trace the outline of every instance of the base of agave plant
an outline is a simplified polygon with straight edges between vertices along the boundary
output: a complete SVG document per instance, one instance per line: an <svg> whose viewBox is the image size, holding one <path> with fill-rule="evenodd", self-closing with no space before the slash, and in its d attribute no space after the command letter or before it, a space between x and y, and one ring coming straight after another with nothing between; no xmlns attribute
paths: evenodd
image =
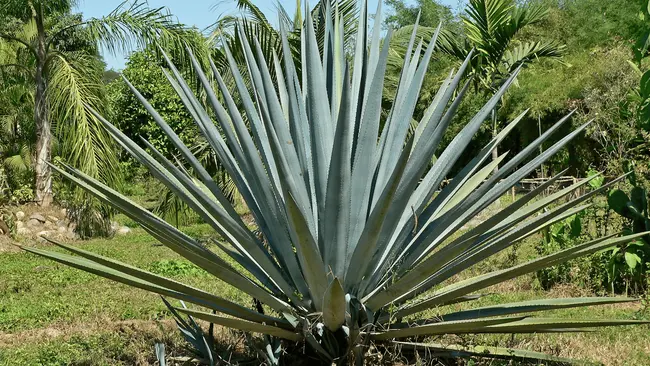
<svg viewBox="0 0 650 366"><path fill-rule="evenodd" d="M355 297L348 294L345 298L345 316L344 323L337 328L333 326L327 313L319 313L311 314L305 317L305 323L301 324L306 345L305 350L305 355L311 355L325 364L334 365L363 364L364 355L369 343L367 335L371 333L376 320L375 315L368 309Z"/></svg>

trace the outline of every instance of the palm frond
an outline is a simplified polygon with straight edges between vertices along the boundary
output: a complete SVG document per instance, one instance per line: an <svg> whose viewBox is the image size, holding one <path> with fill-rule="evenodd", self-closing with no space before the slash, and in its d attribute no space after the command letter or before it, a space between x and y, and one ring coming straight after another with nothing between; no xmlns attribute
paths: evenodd
<svg viewBox="0 0 650 366"><path fill-rule="evenodd" d="M540 41L526 42L513 46L516 35L525 27L543 20L547 13L546 9L540 4L520 4L513 0L470 0L465 14L461 16L465 27L466 37L443 30L440 35L439 50L459 60L464 60L472 48L476 51L471 61L471 73L475 78L475 87L481 86L486 90L495 91L503 80L518 67L536 59L543 58L559 59L563 55L564 47L560 44L548 41Z"/></svg>
<svg viewBox="0 0 650 366"><path fill-rule="evenodd" d="M344 44L350 44L356 33L357 29L358 18L360 15L357 0L319 0L312 10L312 17L315 23L316 34L320 49L323 49L327 7L329 7L333 18L339 17L343 31L343 40Z"/></svg>
<svg viewBox="0 0 650 366"><path fill-rule="evenodd" d="M532 3L521 6L517 6L513 8L511 16L510 25L507 29L507 33L510 37L514 37L520 30L529 25L537 23L543 20L548 13L548 8L541 3Z"/></svg>
<svg viewBox="0 0 650 366"><path fill-rule="evenodd" d="M144 49L151 45L155 45L167 50L172 50L175 56L182 58L185 54L185 48L190 47L199 60L206 60L209 53L207 46L203 40L197 36L197 32L176 21L165 8L148 8L144 2L133 2L125 1L108 15L98 18L92 18L73 26L83 26L85 32L89 34L90 39L95 40L110 52L115 53L119 52L124 53L137 49ZM63 33L58 32L51 37L57 37Z"/></svg>
<svg viewBox="0 0 650 366"><path fill-rule="evenodd" d="M492 55L499 52L499 50L504 48L504 41L507 39L503 33L503 29L508 28L511 21L511 14L515 6L514 0L471 0L467 9L467 14L463 16L463 20L467 37L472 43L478 52L488 55Z"/></svg>
<svg viewBox="0 0 650 366"><path fill-rule="evenodd" d="M209 41L218 46L227 44L235 60L243 68L245 59L241 33L245 36L247 42L252 45L257 41L262 44L263 55L266 60L273 60L273 51L281 61L284 50L282 46L280 30L274 28L272 24L267 20L262 11L249 0L237 0L238 7L252 16L246 17L227 15L223 16L211 26ZM336 13L340 17L344 44L350 45L354 38L359 12L356 0L339 0L332 2L328 0L320 0L311 11L311 13L319 46L323 50L326 13L328 8L332 16ZM302 18L296 15L292 21L282 6L278 3L280 17L279 22L280 28L284 28L292 57L299 73L301 69L300 35L302 24ZM215 60L218 69L225 78L229 78L230 74L224 52L217 49ZM272 77L275 78L275 70L272 70Z"/></svg>
<svg viewBox="0 0 650 366"><path fill-rule="evenodd" d="M300 29L301 25L301 20L290 16L285 8L279 0L276 0L275 4L275 8L278 14L279 20L279 24L286 29L292 31L297 28ZM295 12L300 12L299 7ZM300 5L300 2L297 3Z"/></svg>
<svg viewBox="0 0 650 366"><path fill-rule="evenodd" d="M543 58L559 60L564 54L565 46L554 42L546 42L539 41L535 42L528 42L522 43L506 51L503 56L504 67L511 72L521 65L534 60Z"/></svg>
<svg viewBox="0 0 650 366"><path fill-rule="evenodd" d="M16 151L11 151L11 149L7 149L6 146L2 146L2 157L4 157L4 166L9 169L13 170L15 172L23 173L28 171L32 169L31 154L31 149L29 145L25 144L16 146Z"/></svg>
<svg viewBox="0 0 650 366"><path fill-rule="evenodd" d="M118 163L114 143L96 118L90 112L89 107L103 110L104 104L101 76L102 68L97 63L96 59L83 53L55 53L50 60L49 73L50 77L47 96L48 102L52 109L53 127L58 137L60 148L65 161L92 176L99 177L110 184L117 184L120 178L113 173L118 172Z"/></svg>
<svg viewBox="0 0 650 366"><path fill-rule="evenodd" d="M236 0L236 4L238 9L244 12L248 19L256 23L267 26L267 27L271 27L271 25L262 11L250 0Z"/></svg>
<svg viewBox="0 0 650 366"><path fill-rule="evenodd" d="M459 36L446 29L442 29L439 36L438 50L459 60L464 60L467 56L472 48L471 44L465 39L460 38Z"/></svg>

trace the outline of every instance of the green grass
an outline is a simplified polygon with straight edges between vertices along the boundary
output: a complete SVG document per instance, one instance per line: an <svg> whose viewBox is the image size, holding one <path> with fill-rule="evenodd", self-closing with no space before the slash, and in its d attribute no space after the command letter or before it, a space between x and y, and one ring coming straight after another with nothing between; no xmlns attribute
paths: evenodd
<svg viewBox="0 0 650 366"><path fill-rule="evenodd" d="M156 342L165 342L170 350L180 349L183 343L169 319L169 315L158 296L109 281L24 252L8 252L0 254L0 365L114 365L153 364L155 360L153 348ZM450 337L449 341L476 344L508 346L548 352L562 356L594 360L617 365L650 365L650 335L646 326L624 328L609 328L590 333L561 335L485 336ZM167 248L159 244L141 229L135 229L131 235L74 243L82 248L117 259L215 293L245 305L251 304L250 298L193 266ZM489 290L492 294L470 305L488 305L506 301L518 301L547 297L575 296L575 287L544 292L534 286L534 274L504 283ZM594 317L627 319L636 318L650 320L649 312L643 312L640 303L548 312L544 315L577 318L590 318ZM212 230L204 224L183 229L189 234L209 244ZM501 266L508 257L503 253L465 275ZM532 239L520 246L517 262L533 256ZM419 315L428 318L448 309L436 309ZM452 309L465 308L471 304L457 304Z"/></svg>
<svg viewBox="0 0 650 366"><path fill-rule="evenodd" d="M157 295L138 290L26 253L5 253L0 258L0 298L0 332L16 332L41 327L45 327L55 322L81 322L95 318L104 318L114 320L145 319L158 319L165 308ZM138 229L132 234L127 236L88 241L78 244L81 248L144 268L188 283L242 303L251 302L246 296L190 265L179 256L167 248L156 243L149 235ZM205 226L197 226L190 229L192 235L200 236L210 230Z"/></svg>
<svg viewBox="0 0 650 366"><path fill-rule="evenodd" d="M70 364L91 365L135 364L135 359L152 361L154 338L149 332L122 332L123 325L132 326L131 322L147 321L154 326L157 321L170 317L159 296L113 282L25 252L0 252L0 357L0 365L66 365ZM204 289L242 304L250 304L252 300L248 296L217 280L159 243L141 229L135 229L132 234L108 239L98 239L76 243L81 248L114 258ZM197 225L184 230L194 237L207 239L213 231L206 225ZM166 334L177 335L175 329L168 324ZM181 337L176 337L175 342L182 346Z"/></svg>
<svg viewBox="0 0 650 366"><path fill-rule="evenodd" d="M130 365L151 363L155 361L153 352L143 353L144 349L150 348L152 342L162 340L162 332L154 333L141 330L137 332L122 331L110 332L103 332L87 335L73 335L66 339L47 340L43 342L37 342L18 347L0 350L0 363L4 365L104 365Z"/></svg>

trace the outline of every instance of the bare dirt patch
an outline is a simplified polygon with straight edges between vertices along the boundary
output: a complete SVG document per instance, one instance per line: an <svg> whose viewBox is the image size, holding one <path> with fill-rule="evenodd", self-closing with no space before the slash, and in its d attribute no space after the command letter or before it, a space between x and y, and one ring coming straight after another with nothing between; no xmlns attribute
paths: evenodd
<svg viewBox="0 0 650 366"><path fill-rule="evenodd" d="M162 332L164 330L175 331L175 325L173 320L150 321L142 320L113 321L98 319L92 322L67 324L56 324L48 327L29 330L13 333L0 332L0 348L9 347L15 347L26 344L31 344L45 342L56 339L60 339L64 340L69 339L73 336L81 336L95 334L99 332L130 331L152 333Z"/></svg>
<svg viewBox="0 0 650 366"><path fill-rule="evenodd" d="M11 237L3 235L0 235L0 253L15 253L20 251L20 247L19 249L15 244L17 244Z"/></svg>
<svg viewBox="0 0 650 366"><path fill-rule="evenodd" d="M615 366L630 365L629 361L624 355L632 351L650 354L650 343L644 344L636 344L632 347L631 343L632 339L628 336L626 332L619 332L606 342L599 341L595 335L587 333L581 334L567 334L557 335L551 338L546 335L538 335L522 340L519 344L511 345L515 348L528 349L555 355L560 357L564 357L579 360L590 360L610 366Z"/></svg>
<svg viewBox="0 0 650 366"><path fill-rule="evenodd" d="M173 319L151 320L128 320L118 321L99 318L89 322L53 324L47 327L27 330L14 333L0 332L0 349L5 347L9 348L29 344L41 343L56 340L64 341L73 337L88 336L102 332L106 333L115 332L133 334L137 333L146 334L151 338L164 339L172 332L179 332ZM240 338L232 331L227 328L215 325L214 333L217 343L235 345L238 352L244 349ZM204 329L208 329L208 324L202 321L196 320Z"/></svg>

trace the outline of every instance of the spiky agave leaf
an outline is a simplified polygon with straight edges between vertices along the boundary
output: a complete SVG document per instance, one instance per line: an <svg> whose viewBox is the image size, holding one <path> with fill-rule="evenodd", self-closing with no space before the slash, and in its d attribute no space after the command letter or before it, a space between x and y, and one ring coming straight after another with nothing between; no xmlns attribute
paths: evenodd
<svg viewBox="0 0 650 366"><path fill-rule="evenodd" d="M180 313L244 331L261 333L294 342L306 342L322 359L343 364L352 353L359 361L368 342L445 334L580 331L594 327L639 324L643 321L557 319L529 317L531 312L633 300L584 298L534 301L470 309L412 323L402 323L400 319L434 307L477 300L480 292L494 284L635 239L643 234L597 239L532 261L450 284L450 278L529 236L587 207L587 201L617 181L575 198L563 199L588 182L588 178L546 197L537 198L558 176L458 236L463 226L585 129L585 124L536 155L537 149L571 117L565 117L511 159L506 153L494 163L487 163L492 151L526 114L515 119L454 176L452 182L435 194L488 115L517 75L517 70L431 164L431 160L468 87L460 84L470 58L444 82L413 133L408 133L418 96L436 41L415 46L417 27L413 29L392 107L384 121L380 112L391 31L382 41L379 17L369 38L363 22L357 37L361 42L351 55L345 55L342 21L333 20L329 6L324 12L326 48L321 54L310 11L304 14L302 80L288 51L269 61L260 42L249 43L241 36L246 67L243 71L227 47L224 54L235 85L230 90L215 66L211 71L219 89L213 91L211 81L188 49L204 92L209 112L172 63L167 76L249 208L263 237L256 236L242 221L222 191L197 158L134 87L133 92L173 142L192 173L165 159L150 143L150 154L90 108L114 139L221 236L224 253L248 270L241 274L218 255L117 192L73 168L60 173L136 221L156 239L211 274L267 305L274 313L265 315L201 290L74 247L62 246L76 256L34 248L24 250L130 285L203 307L199 309L177 309ZM493 348L484 356L550 359L542 354ZM479 349L430 344L430 348L456 355L477 355ZM283 48L290 48L283 31ZM502 164L502 168L493 173L494 164ZM272 72L283 82L274 82Z"/></svg>

